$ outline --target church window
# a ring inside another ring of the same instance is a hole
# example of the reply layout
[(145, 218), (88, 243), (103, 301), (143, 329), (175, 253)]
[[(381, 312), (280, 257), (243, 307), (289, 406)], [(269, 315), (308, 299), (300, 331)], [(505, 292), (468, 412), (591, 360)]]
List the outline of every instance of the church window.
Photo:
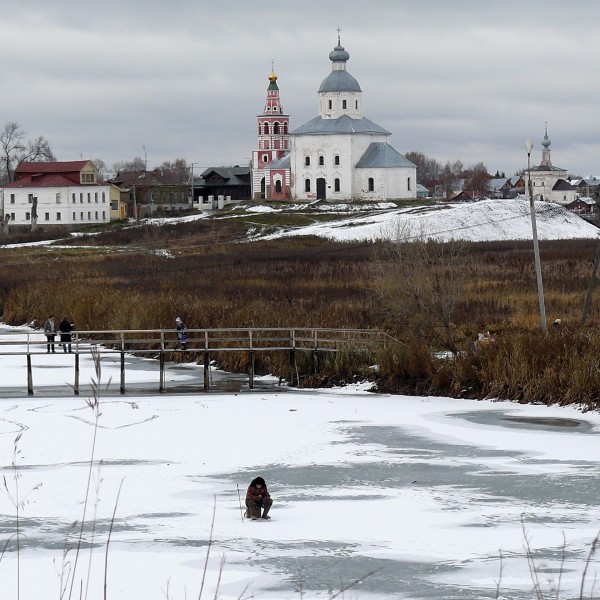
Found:
[(275, 193), (281, 194), (282, 188), (281, 180), (276, 180), (275, 185)]
[(268, 162), (268, 155), (264, 154), (266, 155), (263, 155), (263, 161), (264, 163)]
[(408, 191), (411, 191), (411, 179), (409, 176), (407, 179), (407, 187)]
[(305, 166), (310, 166), (311, 162), (310, 164), (310, 156), (305, 156)]
[(311, 190), (311, 186), (310, 179), (305, 179), (305, 192), (310, 192)]
[(332, 100), (329, 100), (328, 103), (328, 109), (331, 110), (332, 108)]
[(356, 100), (355, 103), (355, 109), (358, 110), (358, 100)]
[(340, 179), (338, 178), (337, 177), (334, 181), (334, 191), (336, 192), (340, 192)]
[(260, 136), (262, 132), (261, 128), (261, 125), (259, 122), (258, 129), (258, 133)]
[(344, 110), (347, 109), (347, 102), (348, 101), (344, 100), (342, 102), (342, 107)]
[(269, 149), (269, 142), (267, 139), (264, 143), (264, 150)]
[(273, 132), (274, 134), (278, 134), (280, 133), (280, 129), (279, 124), (277, 121), (274, 125)]
[(288, 127), (286, 122), (284, 122), (283, 127), (283, 132), (281, 133), (286, 134), (287, 134), (288, 131), (287, 130)]
[(339, 166), (340, 164), (340, 156), (335, 154), (334, 161), (335, 166)]
[(324, 156), (320, 155), (318, 161), (319, 159), (319, 165), (322, 166), (324, 165)]
[(368, 190), (369, 192), (373, 192), (374, 190), (374, 178), (368, 178)]
[(269, 133), (269, 127), (268, 123), (265, 123), (264, 127), (264, 131), (265, 135), (268, 135)]

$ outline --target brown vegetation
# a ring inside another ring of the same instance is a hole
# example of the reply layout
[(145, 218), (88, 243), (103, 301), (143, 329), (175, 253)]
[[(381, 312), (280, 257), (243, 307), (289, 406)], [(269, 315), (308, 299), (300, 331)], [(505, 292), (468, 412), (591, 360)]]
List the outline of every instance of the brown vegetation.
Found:
[[(245, 327), (336, 327), (384, 329), (401, 342), (379, 357), (382, 390), (412, 393), (504, 397), (526, 401), (597, 402), (599, 386), (596, 330), (600, 317), (600, 303), (594, 299), (586, 328), (578, 327), (597, 245), (592, 241), (542, 242), (541, 250), (548, 319), (562, 318), (563, 328), (546, 338), (538, 334), (539, 318), (532, 249), (528, 242), (466, 244), (459, 255), (452, 255), (453, 267), (462, 277), (451, 315), (452, 340), (458, 350), (466, 351), (481, 331), (490, 330), (497, 340), (493, 346), (475, 354), (462, 353), (452, 360), (433, 359), (431, 352), (444, 347), (434, 327), (414, 329), (410, 313), (391, 312), (376, 292), (374, 260), (387, 246), (368, 243), (340, 243), (311, 238), (294, 238), (269, 241), (242, 242), (251, 223), (232, 218), (215, 221), (206, 220), (175, 226), (129, 228), (77, 239), (71, 243), (90, 248), (36, 248), (4, 249), (0, 257), (0, 310), (5, 323), (42, 322), (49, 313), (69, 316), (78, 329), (121, 329), (172, 328), (178, 313), (190, 328)], [(366, 373), (364, 365), (342, 358), (330, 360), (322, 378), (325, 383)], [(261, 356), (258, 368), (290, 375), (287, 359)], [(443, 275), (444, 264), (431, 261), (423, 273)], [(244, 368), (244, 358), (230, 356), (228, 367)], [(320, 381), (311, 375), (310, 384)]]

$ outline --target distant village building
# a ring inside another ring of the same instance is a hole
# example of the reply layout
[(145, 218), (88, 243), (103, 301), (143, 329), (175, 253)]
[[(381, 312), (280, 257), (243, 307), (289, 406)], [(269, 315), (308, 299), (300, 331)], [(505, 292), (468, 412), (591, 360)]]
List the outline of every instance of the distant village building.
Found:
[(258, 116), (258, 148), (252, 153), (252, 199), (280, 200), (289, 199), (290, 195), (289, 121), (289, 115), (285, 114), (281, 105), (279, 89), (277, 83), (277, 74), (272, 70), (269, 76), (269, 84), (263, 113)]
[[(567, 178), (568, 174), (566, 169), (553, 166), (551, 162), (551, 153), (550, 148), (551, 142), (548, 137), (547, 126), (546, 125), (544, 138), (542, 142), (542, 159), (540, 165), (529, 168), (529, 173), (531, 177), (532, 191), (533, 199), (554, 202), (564, 206), (574, 201), (577, 195), (577, 189), (571, 185)], [(529, 190), (526, 195), (529, 196)]]
[(172, 215), (182, 210), (191, 209), (191, 190), (189, 181), (176, 180), (171, 176), (163, 176), (157, 171), (138, 170), (120, 172), (109, 182), (120, 188), (120, 201), (127, 206), (127, 216), (131, 218), (142, 218), (163, 215)]
[(23, 226), (39, 225), (44, 226), (81, 226), (109, 222), (111, 215), (111, 184), (99, 180), (98, 171), (95, 165), (89, 160), (62, 162), (22, 162), (15, 171), (15, 180), (2, 187), (0, 197), (0, 215), (3, 220), (8, 216), (10, 225)]
[(329, 55), (332, 65), (332, 71), (322, 82), (318, 91), (319, 115), (290, 133), (291, 198), (301, 200), (321, 199), (332, 200), (393, 200), (416, 197), (416, 166), (399, 153), (389, 144), (390, 132), (364, 117), (362, 111), (362, 91), (358, 82), (345, 68), (350, 55), (341, 45), (338, 34), (338, 44)]

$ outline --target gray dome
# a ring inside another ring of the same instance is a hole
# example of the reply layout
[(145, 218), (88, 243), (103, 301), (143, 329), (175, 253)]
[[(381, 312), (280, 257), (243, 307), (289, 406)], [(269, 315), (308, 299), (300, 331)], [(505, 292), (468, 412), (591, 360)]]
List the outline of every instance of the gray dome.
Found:
[(322, 82), (319, 89), (319, 93), (326, 92), (361, 92), (361, 89), (357, 80), (345, 70), (333, 70)]
[(338, 44), (331, 53), (330, 51), (329, 57), (332, 62), (346, 62), (349, 58), (349, 54), (338, 42)]

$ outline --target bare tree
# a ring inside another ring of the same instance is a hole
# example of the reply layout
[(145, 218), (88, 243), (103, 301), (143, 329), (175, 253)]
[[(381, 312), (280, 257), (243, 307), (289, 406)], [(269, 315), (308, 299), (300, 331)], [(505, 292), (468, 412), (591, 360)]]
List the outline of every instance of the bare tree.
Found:
[(415, 232), (405, 224), (397, 224), (394, 231), (388, 233), (392, 240), (389, 244), (379, 245), (373, 265), (374, 277), (374, 292), (379, 297), (380, 303), (400, 332), (422, 339), (454, 353), (458, 352), (454, 321), (455, 312), (463, 294), (466, 272), (459, 264), (464, 251), (464, 243), (460, 241), (438, 242), (427, 238), (426, 232)]
[(131, 161), (119, 161), (113, 164), (112, 169), (116, 175), (120, 172), (142, 171), (146, 171), (146, 163), (144, 159), (140, 157), (136, 157)]
[(423, 153), (418, 151), (410, 151), (405, 153), (406, 158), (416, 165), (417, 169), (417, 182), (423, 185), (427, 185), (427, 182), (438, 178), (442, 169), (442, 165), (435, 159), (427, 156)]
[(30, 162), (55, 161), (56, 158), (51, 149), (48, 141), (42, 135), (33, 140), (26, 140), (26, 133), (17, 122), (7, 122), (0, 134), (1, 170), (0, 177), (4, 181), (13, 181), (15, 168), (22, 162), (28, 161)]

